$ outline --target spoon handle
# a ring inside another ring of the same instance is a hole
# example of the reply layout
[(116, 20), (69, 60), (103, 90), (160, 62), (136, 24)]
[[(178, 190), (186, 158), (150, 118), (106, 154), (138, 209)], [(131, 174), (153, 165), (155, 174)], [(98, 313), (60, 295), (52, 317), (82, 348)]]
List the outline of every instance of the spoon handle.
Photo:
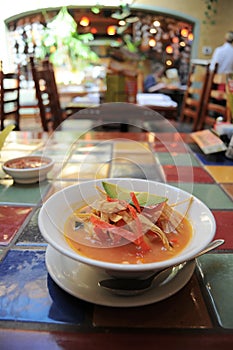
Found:
[(116, 279), (112, 278), (103, 280), (98, 282), (98, 285), (111, 292), (115, 294), (127, 296), (131, 295), (135, 295), (143, 292), (149, 289), (153, 283), (157, 285), (162, 285), (167, 283), (173, 279), (184, 266), (194, 260), (198, 257), (216, 248), (226, 242), (222, 239), (218, 239), (211, 242), (200, 252), (188, 260), (173, 266), (174, 267), (169, 266), (163, 270), (156, 272), (149, 277), (145, 279), (139, 280), (141, 279), (129, 279), (125, 278), (121, 279)]
[[(167, 278), (166, 278), (158, 285), (162, 285), (167, 283), (174, 278), (181, 269), (188, 263), (195, 260), (197, 258), (214, 249), (221, 245), (225, 242), (223, 239), (218, 239), (211, 242), (201, 251), (192, 258), (187, 260), (184, 262), (173, 266), (170, 273)], [(169, 269), (164, 269), (166, 270), (161, 271), (161, 276), (163, 273)]]
[(200, 253), (196, 254), (194, 258), (196, 258), (216, 248), (224, 243), (225, 243), (224, 239), (217, 239), (213, 241), (208, 244)]

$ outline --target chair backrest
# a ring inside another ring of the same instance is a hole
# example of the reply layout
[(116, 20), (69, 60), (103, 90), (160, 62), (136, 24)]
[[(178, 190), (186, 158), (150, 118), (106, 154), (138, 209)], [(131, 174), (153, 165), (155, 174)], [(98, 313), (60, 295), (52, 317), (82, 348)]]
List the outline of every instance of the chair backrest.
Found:
[(223, 121), (230, 121), (230, 111), (227, 104), (226, 81), (227, 75), (222, 73), (217, 73), (217, 63), (214, 70), (210, 72), (205, 94), (203, 102), (202, 111), (200, 119), (198, 128), (199, 130), (203, 129), (206, 125), (213, 126), (215, 122), (217, 117), (223, 117)]
[(15, 126), (15, 130), (19, 130), (20, 116), (20, 112), (19, 114), (20, 108), (19, 98), (20, 92), (20, 71), (18, 66), (17, 71), (12, 73), (4, 73), (3, 70), (2, 61), (0, 61), (0, 108), (1, 130), (5, 129), (4, 128), (4, 123), (5, 119), (10, 118), (14, 119)]
[(233, 72), (227, 74), (226, 83), (227, 102), (227, 122), (233, 123)]
[(203, 104), (204, 95), (209, 75), (209, 65), (204, 66), (193, 64), (190, 71), (188, 79), (186, 92), (185, 92), (182, 105), (180, 120), (182, 122), (187, 119), (194, 123), (192, 127), (193, 131), (197, 130), (201, 112), (202, 102)]
[(55, 130), (61, 123), (63, 119), (63, 112), (60, 103), (58, 91), (55, 76), (53, 67), (51, 63), (47, 59), (41, 62), (36, 63), (33, 57), (30, 57), (30, 61), (32, 73), (33, 80), (35, 85), (36, 97), (38, 101), (38, 107), (39, 107), (42, 126), (45, 131)]

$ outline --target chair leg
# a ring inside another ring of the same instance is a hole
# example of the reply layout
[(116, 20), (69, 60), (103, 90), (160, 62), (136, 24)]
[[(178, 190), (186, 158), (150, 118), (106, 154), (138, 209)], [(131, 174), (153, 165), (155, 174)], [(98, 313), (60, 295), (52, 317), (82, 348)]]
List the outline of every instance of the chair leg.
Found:
[(15, 119), (16, 123), (16, 127), (15, 130), (19, 131), (20, 129), (20, 114), (18, 110), (16, 113)]
[(192, 130), (194, 132), (199, 130), (200, 129), (199, 126), (199, 118), (196, 118), (194, 121), (193, 127)]

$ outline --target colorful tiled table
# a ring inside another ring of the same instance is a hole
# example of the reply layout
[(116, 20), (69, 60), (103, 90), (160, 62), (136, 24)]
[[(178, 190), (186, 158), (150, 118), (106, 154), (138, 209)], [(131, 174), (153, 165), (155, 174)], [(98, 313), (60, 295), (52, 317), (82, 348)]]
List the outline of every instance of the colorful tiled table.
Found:
[[(13, 157), (28, 154), (42, 154), (52, 157), (55, 161), (55, 165), (47, 180), (39, 184), (27, 185), (18, 185), (1, 170), (0, 176), (0, 350), (27, 349), (137, 349), (146, 348), (155, 349), (232, 349), (233, 341), (233, 244), (232, 226), (233, 162), (222, 156), (206, 158), (187, 134), (169, 133), (150, 133), (92, 132), (81, 135), (76, 131), (60, 132), (52, 135), (21, 132), (13, 132), (9, 137), (1, 154), (0, 163)], [(163, 181), (191, 192), (205, 203), (213, 212), (217, 225), (216, 238), (222, 238), (226, 241), (220, 248), (197, 259), (195, 271), (186, 285), (173, 295), (163, 300), (148, 305), (133, 307), (113, 307), (97, 305), (79, 299), (69, 294), (59, 287), (48, 274), (45, 263), (45, 254), (47, 245), (39, 231), (37, 221), (39, 210), (44, 201), (57, 191), (67, 186), (90, 179), (108, 177), (136, 177), (158, 181)]]

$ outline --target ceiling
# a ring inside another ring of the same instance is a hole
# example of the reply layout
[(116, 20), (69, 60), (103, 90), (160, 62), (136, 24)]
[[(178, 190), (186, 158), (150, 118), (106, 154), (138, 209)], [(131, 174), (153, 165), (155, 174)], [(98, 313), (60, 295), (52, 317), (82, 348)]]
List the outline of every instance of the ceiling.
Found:
[[(126, 20), (125, 30), (133, 34), (133, 29), (135, 25), (135, 21), (141, 21), (145, 25), (152, 26), (153, 20), (159, 20), (161, 23), (161, 27), (164, 32), (170, 32), (171, 30), (177, 33), (184, 27), (188, 28), (191, 32), (193, 29), (193, 23), (176, 17), (173, 15), (163, 15), (159, 13), (143, 10), (133, 10), (121, 6), (118, 8), (99, 8), (99, 13), (94, 13), (91, 8), (74, 8), (76, 7), (69, 8), (69, 12), (77, 22), (78, 28), (78, 32), (81, 33), (90, 32), (93, 27), (97, 30), (95, 36), (98, 37), (107, 35), (107, 28), (110, 24), (120, 28), (119, 23), (120, 19)], [(6, 20), (7, 27), (13, 30), (19, 26), (23, 26), (28, 23), (32, 23), (38, 21), (43, 24), (44, 24), (50, 20), (58, 13), (59, 9), (55, 10), (44, 9), (46, 10), (25, 14), (25, 13), (14, 16), (14, 19)], [(87, 16), (91, 22), (87, 27), (83, 27), (79, 24), (80, 20), (83, 16)]]

